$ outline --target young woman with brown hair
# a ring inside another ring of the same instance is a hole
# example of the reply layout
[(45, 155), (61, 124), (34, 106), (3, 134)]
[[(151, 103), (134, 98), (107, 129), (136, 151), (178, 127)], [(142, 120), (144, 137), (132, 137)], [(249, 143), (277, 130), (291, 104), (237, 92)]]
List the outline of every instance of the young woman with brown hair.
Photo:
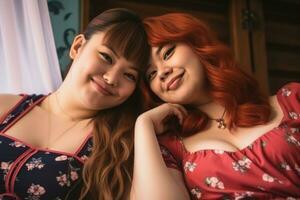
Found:
[(127, 199), (130, 190), (132, 173), (133, 128), (135, 120), (141, 109), (140, 92), (138, 85), (144, 64), (148, 62), (149, 50), (144, 29), (141, 21), (138, 16), (126, 9), (114, 9), (103, 12), (93, 19), (83, 33), (75, 37), (70, 52), (70, 57), (74, 60), (64, 81), (58, 90), (48, 95), (23, 95), (19, 96), (4, 94), (0, 95), (0, 164), (0, 199), (64, 199), (71, 189), (82, 179), (83, 183), (78, 195), (72, 199), (97, 199), (101, 200), (120, 199)]

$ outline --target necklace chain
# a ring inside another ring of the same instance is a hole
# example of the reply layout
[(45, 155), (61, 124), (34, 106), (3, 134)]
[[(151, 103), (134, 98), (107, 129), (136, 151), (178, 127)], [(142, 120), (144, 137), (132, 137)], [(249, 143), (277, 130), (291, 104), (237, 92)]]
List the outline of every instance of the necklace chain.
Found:
[(219, 118), (213, 119), (215, 118), (209, 118), (212, 120), (216, 121), (218, 125), (217, 127), (220, 129), (226, 129), (227, 125), (225, 122), (224, 117), (226, 112), (225, 108), (224, 111), (221, 117)]
[[(65, 113), (65, 115), (67, 115), (72, 120), (72, 124), (65, 129), (60, 133), (52, 140), (51, 141), (52, 129), (52, 124), (50, 108), (50, 101), (49, 96), (47, 100), (48, 116), (48, 133), (47, 137), (46, 149), (49, 149), (49, 147), (64, 135), (76, 126), (80, 121), (81, 120), (73, 120), (73, 118), (69, 116)], [(64, 113), (64, 112), (60, 105), (56, 94), (54, 94), (56, 98), (56, 103), (57, 103), (60, 110), (60, 111)]]

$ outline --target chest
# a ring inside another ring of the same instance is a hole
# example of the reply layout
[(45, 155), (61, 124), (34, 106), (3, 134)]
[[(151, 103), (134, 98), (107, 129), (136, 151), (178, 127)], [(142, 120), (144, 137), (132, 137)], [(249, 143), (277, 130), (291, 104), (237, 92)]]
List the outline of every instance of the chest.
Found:
[(192, 194), (195, 198), (200, 195), (204, 198), (211, 199), (219, 199), (225, 197), (235, 197), (238, 195), (245, 197), (247, 190), (247, 195), (252, 195), (250, 197), (261, 199), (269, 199), (277, 195), (282, 196), (287, 195), (299, 197), (300, 173), (300, 157), (298, 156), (300, 152), (300, 129), (296, 127), (290, 127), (280, 126), (258, 138), (245, 148), (234, 151), (226, 151), (215, 148), (208, 150), (199, 150), (195, 152), (186, 152), (183, 157), (181, 164), (185, 180)]
[(60, 119), (56, 118), (55, 116), (51, 116), (38, 107), (34, 107), (31, 111), (27, 113), (23, 116), (19, 116), (12, 121), (6, 129), (5, 132), (0, 133), (16, 140), (25, 144), (33, 148), (45, 148), (58, 151), (70, 153), (74, 153), (78, 148), (90, 134), (91, 127), (82, 124), (76, 123), (66, 123)]
[(240, 127), (230, 130), (226, 128), (222, 129), (218, 128), (218, 124), (214, 121), (210, 121), (207, 129), (191, 136), (183, 139), (183, 143), (186, 149), (191, 152), (194, 152), (198, 150), (213, 149), (222, 150), (226, 151), (233, 152), (243, 149), (250, 145), (258, 139), (274, 129), (275, 129), (282, 123), (284, 115), (282, 111), (279, 106), (280, 105), (272, 106), (272, 113), (269, 120), (266, 124), (253, 126), (244, 128)]
[(194, 135), (190, 137), (183, 139), (183, 143), (185, 147), (188, 151), (193, 152), (200, 150), (211, 149), (215, 149), (227, 151), (236, 151), (244, 148), (248, 146), (256, 140), (261, 137), (268, 132), (275, 128), (276, 123), (272, 123), (267, 126), (259, 126), (252, 128), (241, 128), (236, 132), (231, 132), (228, 130), (213, 128)]

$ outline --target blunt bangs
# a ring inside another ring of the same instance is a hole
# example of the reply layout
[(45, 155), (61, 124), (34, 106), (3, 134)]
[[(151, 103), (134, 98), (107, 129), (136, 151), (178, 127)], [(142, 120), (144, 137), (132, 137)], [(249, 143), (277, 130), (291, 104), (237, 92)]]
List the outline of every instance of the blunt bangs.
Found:
[(136, 66), (139, 72), (144, 72), (149, 60), (150, 54), (150, 47), (148, 43), (146, 33), (141, 25), (128, 21), (126, 22), (118, 23), (107, 30), (106, 34), (104, 38), (104, 44), (108, 46), (116, 51), (121, 55), (125, 57), (128, 61), (133, 62)]

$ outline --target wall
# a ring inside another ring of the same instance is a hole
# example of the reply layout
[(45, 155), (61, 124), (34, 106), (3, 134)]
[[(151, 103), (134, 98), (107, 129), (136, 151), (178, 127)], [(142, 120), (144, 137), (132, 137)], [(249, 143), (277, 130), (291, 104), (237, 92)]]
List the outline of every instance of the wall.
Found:
[(60, 66), (62, 74), (65, 72), (70, 61), (69, 54), (68, 56), (70, 46), (72, 43), (74, 36), (78, 34), (80, 29), (80, 0), (48, 0), (48, 5), (52, 26), (53, 31), (54, 35), (56, 48)]

